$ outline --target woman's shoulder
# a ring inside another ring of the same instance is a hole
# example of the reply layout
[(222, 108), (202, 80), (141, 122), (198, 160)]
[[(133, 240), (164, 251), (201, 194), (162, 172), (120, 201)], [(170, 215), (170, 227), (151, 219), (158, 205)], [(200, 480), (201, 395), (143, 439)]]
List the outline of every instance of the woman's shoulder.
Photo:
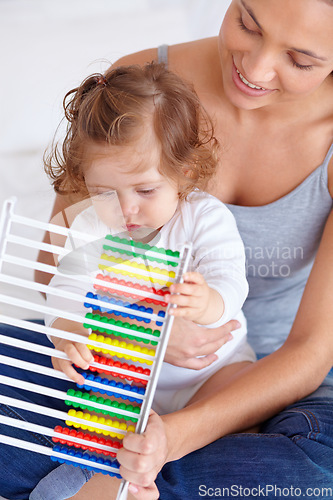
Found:
[[(193, 75), (203, 72), (205, 67), (210, 68), (212, 63), (218, 55), (217, 37), (212, 37), (168, 46), (168, 64), (169, 68), (184, 77), (192, 79)], [(115, 67), (122, 65), (127, 65), (136, 64), (143, 65), (157, 59), (158, 55), (157, 48), (150, 48), (138, 52), (126, 55), (116, 61), (112, 66)]]

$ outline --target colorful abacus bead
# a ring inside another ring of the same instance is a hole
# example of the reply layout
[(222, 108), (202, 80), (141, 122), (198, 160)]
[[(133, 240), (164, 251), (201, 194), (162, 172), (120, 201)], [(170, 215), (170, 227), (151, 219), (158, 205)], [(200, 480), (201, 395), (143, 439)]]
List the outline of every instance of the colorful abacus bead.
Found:
[[(100, 437), (92, 436), (91, 434), (80, 431), (76, 431), (75, 429), (70, 429), (66, 427), (56, 426), (54, 430), (55, 432), (64, 436), (63, 439), (56, 437), (52, 437), (52, 441), (55, 443), (66, 444), (73, 447), (100, 453), (106, 456), (116, 457), (118, 451), (111, 451), (103, 449), (98, 448), (98, 445), (103, 445), (118, 450), (122, 447), (121, 443)], [(78, 438), (87, 441), (87, 445), (82, 444), (71, 441), (70, 438)]]
[[(119, 464), (115, 461), (111, 462), (111, 461), (107, 459), (103, 459), (102, 457), (98, 458), (92, 455), (78, 451), (68, 449), (66, 446), (55, 445), (52, 451), (63, 454), (64, 458), (60, 458), (53, 455), (50, 457), (52, 461), (56, 461), (62, 463), (67, 463), (71, 465), (77, 466), (84, 469), (93, 470), (115, 477), (121, 478), (120, 474), (115, 473), (110, 471), (105, 471), (92, 464), (97, 463), (102, 464), (114, 467), (115, 469), (119, 469)], [(70, 459), (71, 455), (72, 457), (83, 458), (91, 462), (91, 466), (86, 465), (78, 463)]]
[(148, 294), (152, 294), (161, 296), (161, 301), (156, 298), (147, 297), (126, 291), (120, 290), (111, 286), (103, 286), (96, 283), (93, 287), (97, 290), (100, 290), (106, 293), (115, 294), (126, 297), (134, 299), (139, 301), (143, 301), (166, 307), (167, 303), (162, 300), (164, 296), (170, 293), (168, 290), (158, 289), (123, 280), (108, 276), (108, 275), (98, 274), (96, 277), (99, 281), (103, 281), (107, 283), (123, 286), (123, 287), (135, 289), (143, 291)]

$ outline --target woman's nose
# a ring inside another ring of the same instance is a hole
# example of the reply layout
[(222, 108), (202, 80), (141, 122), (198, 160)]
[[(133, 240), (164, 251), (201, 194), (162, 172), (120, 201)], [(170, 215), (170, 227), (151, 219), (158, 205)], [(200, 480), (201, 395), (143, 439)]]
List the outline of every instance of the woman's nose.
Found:
[(275, 78), (276, 74), (275, 65), (276, 67), (276, 58), (272, 52), (261, 48), (260, 50), (248, 52), (243, 58), (242, 65), (245, 73), (244, 77), (251, 83), (258, 86), (268, 88), (270, 83)]

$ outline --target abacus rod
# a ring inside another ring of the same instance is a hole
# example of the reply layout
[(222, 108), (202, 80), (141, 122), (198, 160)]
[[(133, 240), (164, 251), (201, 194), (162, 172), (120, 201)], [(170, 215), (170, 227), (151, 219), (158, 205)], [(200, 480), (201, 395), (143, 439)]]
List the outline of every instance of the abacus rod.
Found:
[[(61, 371), (41, 365), (35, 364), (37, 363), (32, 363), (2, 355), (0, 355), (0, 362), (7, 365), (35, 373), (38, 373), (55, 378), (68, 381), (69, 383), (74, 381), (71, 379)], [(88, 381), (84, 384), (97, 390), (97, 392), (100, 390), (117, 393), (131, 398), (140, 399), (144, 400), (146, 395), (141, 395), (124, 389), (111, 387), (101, 383), (94, 381), (86, 380)], [(63, 354), (60, 350), (59, 352)]]
[[(127, 273), (127, 274), (134, 273), (143, 277), (148, 277), (152, 282), (155, 279), (161, 280), (166, 282), (170, 281), (173, 282), (174, 278), (165, 275), (165, 274), (154, 271), (149, 270), (147, 271), (143, 269), (138, 268), (130, 263), (128, 264), (119, 263), (115, 262), (113, 264), (110, 260), (110, 264), (105, 264), (99, 265), (99, 269), (111, 270), (115, 269), (118, 271), (123, 271)], [(101, 260), (107, 260), (102, 257), (101, 256)], [(137, 264), (134, 261), (133, 264)]]
[(7, 199), (4, 204), (1, 214), (0, 221), (0, 271), (2, 267), (3, 257), (5, 251), (6, 245), (6, 239), (10, 229), (11, 219), (13, 208), (16, 202), (16, 198), (12, 197), (14, 198)]
[[(139, 359), (143, 359), (151, 361), (154, 361), (154, 356), (142, 353), (138, 351), (131, 351), (131, 350), (92, 340), (90, 340), (86, 337), (68, 332), (47, 327), (44, 327), (47, 334), (76, 342), (82, 343), (110, 351), (118, 352), (118, 353), (136, 357)], [(35, 311), (36, 309), (36, 304), (16, 298), (14, 298), (0, 294), (0, 301), (12, 305), (18, 305), (21, 307)], [(67, 319), (80, 323), (80, 324), (85, 323), (86, 319), (82, 317), (70, 313), (66, 313), (58, 316)], [(56, 315), (63, 311), (39, 305), (37, 310), (46, 314)], [(100, 328), (101, 323), (94, 320), (89, 320), (89, 324), (96, 325)], [(61, 331), (61, 334), (57, 333)]]
[(1, 443), (20, 448), (26, 450), (33, 451), (37, 453), (49, 456), (53, 456), (61, 459), (85, 465), (89, 467), (93, 467), (98, 469), (102, 472), (103, 471), (108, 471), (114, 473), (119, 474), (119, 469), (114, 467), (77, 457), (58, 452), (49, 447), (40, 445), (26, 441), (11, 437), (0, 434), (0, 441)]
[[(0, 343), (11, 346), (34, 352), (45, 355), (51, 357), (55, 357), (60, 359), (69, 360), (66, 354), (62, 351), (49, 347), (43, 346), (39, 344), (33, 344), (35, 343), (20, 340), (13, 337), (8, 337), (4, 335), (0, 334)], [(4, 321), (3, 318), (0, 314), (0, 320)], [(5, 323), (8, 324), (12, 324), (11, 322)]]
[[(66, 227), (44, 222), (18, 215), (13, 213), (11, 216), (12, 221), (26, 226), (29, 226), (46, 231), (66, 236), (70, 235), (74, 237), (88, 242), (97, 241), (102, 238), (97, 238), (97, 236), (94, 240), (91, 236), (72, 229)], [(164, 257), (166, 261), (167, 260), (177, 262), (179, 261), (179, 257), (171, 256), (157, 252), (151, 249), (147, 250), (135, 247), (135, 253), (141, 253), (144, 255), (150, 255), (158, 258), (162, 260)], [(104, 240), (111, 246), (117, 247), (121, 249), (128, 249), (128, 246), (121, 243), (110, 240), (105, 237)], [(131, 245), (132, 248), (135, 245)]]
[(71, 251), (63, 247), (57, 246), (52, 244), (46, 243), (28, 238), (19, 236), (12, 234), (7, 234), (7, 240), (8, 242), (27, 247), (45, 251), (51, 253), (63, 256), (67, 254)]
[[(6, 254), (3, 258), (4, 261), (11, 264), (17, 265), (31, 269), (41, 271), (48, 274), (57, 275), (63, 275), (63, 273), (59, 273), (58, 268), (54, 266), (13, 256)], [(75, 275), (71, 275), (71, 279), (87, 284), (92, 285), (98, 285), (104, 288), (108, 287), (105, 280), (103, 280), (84, 275)], [(160, 295), (149, 292), (135, 288), (135, 295), (140, 295), (145, 298), (153, 298), (161, 302), (161, 297)], [(121, 291), (129, 293), (130, 287), (122, 285), (117, 284), (112, 282), (112, 288)], [(109, 287), (111, 289), (111, 282)]]
[[(130, 242), (129, 245), (114, 241), (107, 238), (107, 235), (105, 238), (106, 244), (103, 245), (103, 249), (107, 251), (110, 248), (104, 248), (108, 246), (109, 247), (127, 251), (133, 253), (140, 254), (144, 257), (150, 257), (171, 262), (179, 263), (180, 257), (170, 256), (165, 253), (159, 252), (149, 249), (143, 249), (139, 247), (135, 246), (136, 241), (132, 240), (127, 240)], [(165, 252), (166, 252), (166, 249), (160, 248)], [(131, 241), (134, 241), (134, 244), (131, 243)], [(128, 249), (131, 248), (131, 250)]]
[(49, 232), (59, 234), (65, 236), (69, 236), (69, 234), (76, 238), (87, 241), (88, 243), (94, 241), (98, 240), (98, 238), (93, 239), (90, 235), (76, 231), (66, 227), (53, 224), (33, 219), (18, 215), (13, 213), (11, 218), (14, 223), (23, 224), (21, 225), (29, 226)]
[[(0, 343), (32, 351), (52, 357), (57, 357), (61, 359), (69, 359), (63, 352), (55, 349), (24, 341), (10, 337), (0, 335)], [(44, 334), (43, 330), (37, 330), (38, 327), (45, 328), (41, 325), (26, 321), (27, 320), (21, 320), (4, 316), (0, 314), (0, 321), (11, 326), (18, 326), (19, 328), (32, 329), (33, 325), (33, 331)], [(133, 371), (124, 369), (119, 367), (111, 366), (96, 362), (92, 362), (90, 366), (106, 371), (118, 373), (122, 375), (133, 377)], [(137, 378), (148, 381), (151, 377), (149, 375), (139, 374)]]
[(6, 405), (11, 406), (36, 413), (54, 418), (63, 421), (68, 421), (80, 424), (82, 424), (88, 428), (91, 427), (97, 428), (110, 433), (125, 435), (127, 431), (119, 428), (106, 425), (100, 423), (69, 415), (66, 412), (39, 405), (25, 401), (5, 396), (0, 394), (0, 402)]
[[(30, 289), (68, 299), (79, 303), (86, 302), (90, 304), (96, 305), (104, 309), (114, 310), (132, 315), (162, 323), (164, 322), (164, 318), (154, 313), (149, 313), (114, 304), (104, 301), (86, 297), (77, 293), (70, 292), (53, 287), (49, 285), (45, 285), (16, 277), (0, 273), (0, 280), (1, 282)], [(144, 334), (144, 338), (150, 339), (152, 337)]]
[[(121, 271), (127, 274), (134, 274), (139, 275), (139, 279), (143, 279), (148, 278), (147, 281), (154, 282), (154, 281), (164, 282), (161, 284), (166, 284), (175, 280), (171, 277), (167, 277), (163, 274), (136, 268), (133, 266), (114, 263), (116, 264), (114, 266), (101, 264), (97, 267), (102, 270), (112, 269), (119, 273)], [(64, 273), (59, 272), (57, 267), (26, 259), (11, 255), (7, 253), (2, 256), (3, 261), (11, 264), (18, 265), (31, 269), (38, 270), (55, 275), (64, 275)], [(70, 277), (84, 282), (91, 282), (92, 278), (87, 277), (82, 274), (77, 279), (74, 274)]]
[(9, 426), (48, 436), (52, 438), (56, 438), (83, 445), (89, 447), (89, 446), (97, 448), (99, 450), (111, 451), (112, 452), (117, 453), (119, 449), (108, 445), (104, 445), (96, 442), (83, 439), (58, 432), (51, 428), (37, 424), (30, 423), (24, 420), (20, 420), (10, 417), (0, 415), (0, 423)]
[(139, 415), (134, 412), (129, 411), (98, 403), (97, 401), (84, 400), (80, 397), (69, 395), (65, 392), (29, 382), (2, 375), (0, 375), (0, 384), (1, 384), (26, 390), (37, 394), (41, 394), (55, 398), (64, 401), (69, 401), (72, 403), (76, 403), (88, 406), (95, 409), (92, 411), (101, 410), (107, 411), (113, 413), (118, 413), (127, 417), (131, 417), (138, 418)]

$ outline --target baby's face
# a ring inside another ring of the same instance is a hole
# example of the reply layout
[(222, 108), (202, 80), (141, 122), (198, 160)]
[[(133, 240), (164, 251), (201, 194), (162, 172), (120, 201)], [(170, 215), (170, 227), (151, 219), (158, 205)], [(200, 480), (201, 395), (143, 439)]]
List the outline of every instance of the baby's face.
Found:
[[(157, 147), (148, 148), (146, 143), (139, 142), (127, 146), (93, 145), (89, 148), (89, 163), (84, 172), (86, 186), (93, 200), (95, 210), (104, 223), (109, 227), (114, 226), (115, 194), (117, 195), (123, 218), (123, 229), (134, 234), (130, 235), (135, 239), (135, 232), (140, 235), (144, 229), (146, 234), (154, 230), (158, 230), (170, 220), (175, 212), (179, 201), (178, 192), (178, 185), (161, 174), (158, 169), (160, 161), (160, 153)], [(110, 210), (114, 211), (112, 216)]]

